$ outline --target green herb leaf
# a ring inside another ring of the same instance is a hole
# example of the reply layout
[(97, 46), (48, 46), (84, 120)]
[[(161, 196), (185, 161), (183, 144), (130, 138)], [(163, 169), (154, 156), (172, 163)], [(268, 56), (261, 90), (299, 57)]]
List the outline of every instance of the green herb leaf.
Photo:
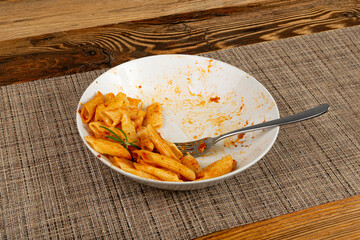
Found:
[(110, 136), (106, 135), (106, 137), (114, 140), (126, 145), (127, 144), (120, 139)]
[(122, 129), (115, 127), (117, 129), (121, 131), (125, 137), (126, 142), (128, 142), (127, 135), (126, 134)]
[(100, 126), (100, 127), (105, 129), (114, 135), (115, 137), (110, 136), (106, 135), (106, 137), (114, 140), (119, 142), (124, 145), (124, 148), (125, 146), (126, 150), (128, 150), (128, 146), (137, 147), (135, 148), (139, 149), (141, 148), (134, 144), (134, 143), (138, 141), (130, 142), (128, 142), (128, 140), (127, 136), (123, 130), (118, 128), (115, 128), (121, 131), (124, 136), (126, 141), (125, 142), (114, 132), (108, 128), (104, 126)]
[[(114, 132), (108, 128), (104, 126), (100, 126), (100, 127), (105, 129), (114, 135), (114, 136), (122, 141), (120, 137)], [(125, 136), (126, 142), (127, 140), (127, 138), (123, 131), (122, 132)]]

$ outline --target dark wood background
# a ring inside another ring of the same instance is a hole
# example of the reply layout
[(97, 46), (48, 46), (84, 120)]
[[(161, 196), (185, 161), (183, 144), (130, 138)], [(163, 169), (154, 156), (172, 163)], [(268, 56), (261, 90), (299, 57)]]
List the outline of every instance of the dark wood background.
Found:
[[(136, 4), (128, 9), (129, 13), (118, 11), (105, 6), (104, 14), (118, 16), (112, 19), (108, 17), (100, 20), (90, 11), (100, 11), (101, 7), (76, 10), (79, 16), (87, 11), (88, 21), (81, 19), (77, 21), (84, 24), (74, 25), (73, 29), (67, 17), (77, 19), (66, 11), (62, 17), (60, 10), (54, 7), (47, 9), (55, 12), (46, 14), (38, 10), (42, 15), (38, 17), (16, 16), (0, 23), (3, 29), (0, 44), (0, 85), (4, 85), (93, 70), (112, 67), (129, 60), (156, 54), (178, 53), (195, 54), (244, 45), (275, 40), (353, 26), (360, 24), (360, 5), (358, 1), (293, 1), (275, 0), (261, 1), (257, 0), (249, 1), (229, 1), (221, 7), (218, 1), (191, 1), (183, 3), (172, 3), (159, 14), (153, 10), (136, 15)], [(24, 5), (19, 5), (27, 1), (15, 1), (5, 0), (0, 3), (1, 12), (13, 12)], [(88, 27), (91, 20), (107, 24), (100, 26)], [(152, 3), (148, 8), (156, 8), (156, 4), (163, 3), (167, 1), (161, 0)], [(137, 19), (132, 21), (110, 23), (121, 19)], [(75, 7), (78, 1), (67, 2)], [(117, 12), (121, 13), (125, 17), (119, 19)], [(51, 32), (52, 28), (63, 31), (58, 32)], [(143, 19), (138, 18), (149, 16), (153, 18)], [(192, 3), (196, 11), (191, 11)], [(65, 22), (62, 29), (60, 21)], [(173, 8), (179, 9), (173, 14)], [(154, 17), (157, 13), (162, 17)], [(31, 30), (25, 32), (26, 27)], [(45, 25), (42, 29), (39, 24)], [(56, 20), (60, 22), (55, 25)], [(46, 33), (40, 35), (36, 33)]]

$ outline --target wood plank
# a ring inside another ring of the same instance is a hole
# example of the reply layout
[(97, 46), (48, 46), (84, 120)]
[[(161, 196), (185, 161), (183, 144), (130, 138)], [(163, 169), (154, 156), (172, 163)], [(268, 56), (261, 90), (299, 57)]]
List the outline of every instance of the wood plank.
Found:
[(4, 85), (93, 70), (112, 67), (129, 60), (149, 55), (175, 53), (194, 54), (201, 53), (238, 46), (280, 39), (353, 26), (360, 25), (360, 6), (354, 7), (346, 1), (337, 1), (337, 4), (324, 4), (319, 1), (295, 1), (273, 0), (263, 5), (250, 4), (242, 7), (223, 8), (182, 14), (97, 27), (43, 35), (20, 39), (9, 40), (0, 42), (0, 85)]
[(235, 239), (327, 239), (358, 239), (360, 236), (360, 195), (318, 206), (304, 210), (292, 213), (266, 220), (222, 231), (216, 232), (196, 239), (198, 240)]
[(123, 22), (155, 18), (170, 15), (214, 9), (219, 8), (242, 6), (254, 3), (258, 4), (262, 3), (266, 4), (266, 0), (229, 0), (225, 1), (213, 0), (189, 0), (185, 1), (171, 0), (154, 0), (150, 1), (130, 0), (108, 0), (104, 1), (92, 0), (54, 0), (50, 1), (46, 0), (4, 0), (0, 2), (0, 41), (64, 31), (119, 23)]

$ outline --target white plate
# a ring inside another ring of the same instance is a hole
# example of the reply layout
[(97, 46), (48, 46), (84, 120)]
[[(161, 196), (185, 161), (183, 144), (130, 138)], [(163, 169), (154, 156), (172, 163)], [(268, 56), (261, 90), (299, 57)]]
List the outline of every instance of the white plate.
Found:
[[(78, 109), (99, 91), (105, 94), (111, 92), (115, 94), (120, 91), (134, 98), (141, 98), (146, 105), (156, 102), (162, 103), (164, 119), (163, 127), (159, 130), (163, 138), (173, 142), (183, 142), (210, 136), (214, 136), (249, 125), (278, 118), (279, 114), (277, 106), (273, 98), (266, 88), (254, 78), (245, 72), (233, 66), (217, 60), (197, 56), (185, 55), (159, 55), (139, 59), (127, 62), (113, 68), (98, 77), (84, 92), (79, 103)], [(123, 171), (115, 166), (104, 156), (98, 157), (101, 161), (113, 169), (135, 181), (158, 188), (174, 190), (184, 190), (197, 189), (210, 186), (239, 173), (257, 162), (269, 151), (275, 141), (280, 127), (248, 133), (244, 135), (232, 137), (219, 142), (207, 155), (197, 158), (199, 164), (203, 167), (230, 154), (237, 162), (237, 168), (232, 172), (220, 177), (201, 181), (180, 183), (149, 180), (138, 177)], [(76, 119), (79, 132), (86, 145), (95, 156), (100, 155), (85, 142), (84, 137), (89, 135), (88, 128), (82, 122), (78, 113)]]

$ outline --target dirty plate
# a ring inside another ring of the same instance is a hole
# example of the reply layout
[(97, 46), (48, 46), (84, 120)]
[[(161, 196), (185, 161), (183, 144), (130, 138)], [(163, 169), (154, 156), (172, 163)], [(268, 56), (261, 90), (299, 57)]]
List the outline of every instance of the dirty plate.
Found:
[[(81, 109), (81, 104), (90, 100), (98, 90), (104, 94), (111, 92), (116, 93), (120, 91), (134, 98), (141, 98), (146, 105), (156, 102), (161, 103), (163, 108), (164, 122), (162, 127), (159, 131), (162, 137), (173, 142), (184, 142), (211, 136), (215, 136), (226, 132), (279, 117), (278, 108), (271, 94), (254, 78), (245, 72), (229, 64), (216, 60), (197, 56), (185, 55), (159, 55), (139, 59), (127, 62), (111, 69), (100, 76), (86, 89), (79, 102), (78, 110)], [(82, 122), (79, 114), (77, 114), (77, 125), (82, 139), (92, 153), (108, 166), (135, 181), (158, 188), (173, 190), (190, 190), (211, 186), (239, 173), (257, 162), (269, 151), (276, 139), (280, 127), (238, 135), (221, 141), (206, 155), (197, 159), (202, 168), (227, 155), (231, 155), (237, 162), (237, 167), (233, 172), (216, 178), (200, 181), (179, 183), (171, 182), (163, 182), (144, 179), (128, 173), (111, 164), (109, 160), (95, 151), (85, 142), (84, 137), (90, 134), (87, 128)]]

